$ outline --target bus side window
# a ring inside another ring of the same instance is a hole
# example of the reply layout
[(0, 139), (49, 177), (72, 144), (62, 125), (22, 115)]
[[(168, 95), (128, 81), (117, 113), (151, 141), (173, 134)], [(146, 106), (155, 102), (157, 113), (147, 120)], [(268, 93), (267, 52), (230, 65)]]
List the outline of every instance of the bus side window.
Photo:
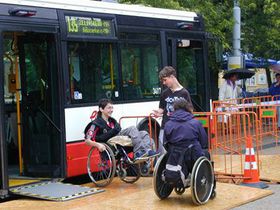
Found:
[(154, 98), (158, 97), (160, 93), (153, 91), (161, 87), (158, 78), (158, 70), (160, 67), (160, 51), (158, 45), (152, 45), (134, 44), (128, 45), (126, 44), (121, 46), (122, 69), (122, 73), (123, 77), (122, 79), (124, 100), (131, 100), (147, 98)]
[(124, 94), (124, 98), (125, 100), (134, 99), (138, 99), (143, 98), (143, 96), (140, 86), (128, 85), (124, 85), (123, 88)]
[(71, 99), (71, 103), (79, 104), (84, 103), (90, 103), (97, 102), (101, 98), (112, 98), (115, 100), (119, 99), (118, 95), (114, 92), (119, 90), (118, 86), (119, 82), (118, 81), (117, 62), (116, 49), (115, 45), (108, 43), (77, 42), (70, 42), (68, 46), (69, 68), (69, 78)]

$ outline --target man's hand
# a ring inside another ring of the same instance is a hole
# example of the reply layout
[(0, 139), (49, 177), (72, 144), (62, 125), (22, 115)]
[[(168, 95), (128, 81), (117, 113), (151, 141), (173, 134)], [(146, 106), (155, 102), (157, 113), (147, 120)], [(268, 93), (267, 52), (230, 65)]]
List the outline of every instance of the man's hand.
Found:
[(154, 113), (155, 117), (162, 117), (164, 110), (160, 108), (157, 110), (153, 110), (153, 115)]

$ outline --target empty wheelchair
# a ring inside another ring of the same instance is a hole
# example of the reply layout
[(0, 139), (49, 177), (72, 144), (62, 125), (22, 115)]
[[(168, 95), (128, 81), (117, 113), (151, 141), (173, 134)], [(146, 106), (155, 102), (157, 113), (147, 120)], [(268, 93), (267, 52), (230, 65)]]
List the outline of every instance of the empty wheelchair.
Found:
[(184, 158), (185, 164), (187, 172), (181, 173), (180, 176), (181, 178), (174, 182), (167, 179), (166, 174), (167, 168), (172, 171), (180, 173), (181, 166), (171, 166), (167, 164), (169, 160), (170, 152), (168, 152), (160, 157), (157, 162), (154, 171), (153, 184), (156, 195), (161, 199), (165, 199), (171, 194), (173, 190), (180, 195), (184, 193), (186, 188), (190, 188), (193, 202), (198, 205), (205, 204), (210, 198), (213, 199), (216, 195), (215, 189), (216, 185), (212, 163), (205, 157), (200, 157), (193, 163), (189, 159), (185, 161), (186, 152), (190, 152), (190, 148), (184, 151), (183, 156), (179, 156)]
[(137, 181), (141, 176), (140, 169), (140, 164), (150, 159), (146, 157), (137, 159), (136, 162), (133, 158), (133, 151), (132, 142), (130, 138), (126, 136), (116, 136), (112, 138), (105, 144), (106, 150), (100, 153), (97, 148), (93, 147), (90, 150), (88, 155), (87, 166), (88, 175), (94, 184), (99, 187), (103, 187), (109, 185), (112, 181), (115, 175), (115, 174), (123, 181), (127, 183), (133, 183)]

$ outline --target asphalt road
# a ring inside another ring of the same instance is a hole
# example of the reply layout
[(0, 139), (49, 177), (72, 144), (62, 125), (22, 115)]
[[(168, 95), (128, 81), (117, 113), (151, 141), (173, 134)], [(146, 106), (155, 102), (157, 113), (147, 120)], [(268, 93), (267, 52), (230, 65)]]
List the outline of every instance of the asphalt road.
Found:
[[(259, 210), (276, 210), (280, 209), (280, 184), (269, 184), (269, 188), (265, 188), (271, 190), (275, 193), (271, 195), (263, 198), (246, 204), (239, 207), (233, 208), (233, 210), (246, 210), (250, 209)], [(279, 169), (280, 171), (280, 166)]]

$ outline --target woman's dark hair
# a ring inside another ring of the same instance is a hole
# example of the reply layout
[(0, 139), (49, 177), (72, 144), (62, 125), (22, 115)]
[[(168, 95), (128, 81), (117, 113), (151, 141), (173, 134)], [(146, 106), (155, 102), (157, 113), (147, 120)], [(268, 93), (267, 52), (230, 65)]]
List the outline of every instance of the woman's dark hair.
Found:
[[(99, 104), (98, 105), (99, 109), (101, 108), (103, 109), (109, 104), (113, 104), (113, 103), (110, 99), (104, 98), (99, 100)], [(97, 114), (100, 118), (102, 114), (100, 110), (97, 111), (99, 112)]]
[(181, 109), (188, 112), (192, 113), (193, 112), (193, 108), (192, 104), (187, 101), (186, 99), (182, 98), (175, 100), (174, 105), (173, 104), (175, 112), (176, 110)]
[(237, 76), (237, 79), (239, 75), (237, 73), (233, 73), (229, 75), (229, 78), (231, 78), (235, 76)]

